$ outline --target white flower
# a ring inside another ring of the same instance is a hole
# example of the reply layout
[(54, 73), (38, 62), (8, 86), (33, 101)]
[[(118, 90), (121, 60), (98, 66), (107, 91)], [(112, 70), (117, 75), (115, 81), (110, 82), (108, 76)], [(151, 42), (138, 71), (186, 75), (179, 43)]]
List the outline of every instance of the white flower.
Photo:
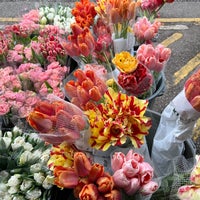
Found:
[(24, 164), (32, 159), (32, 153), (31, 152), (26, 150), (27, 151), (24, 151), (21, 155), (19, 159), (19, 165), (24, 165)]
[(49, 154), (43, 154), (40, 159), (40, 162), (43, 163), (47, 163), (49, 159)]
[(32, 159), (40, 159), (40, 158), (42, 154), (42, 150), (38, 149), (33, 152), (32, 153)]
[(0, 130), (0, 137), (4, 136), (3, 135), (2, 130)]
[(19, 133), (22, 134), (22, 131), (19, 127), (15, 126), (14, 126), (12, 131), (15, 135)]
[(33, 181), (31, 180), (24, 179), (26, 180), (23, 180), (22, 184), (20, 186), (20, 190), (22, 191), (26, 191), (31, 188), (32, 184), (33, 186)]
[(25, 144), (25, 138), (22, 136), (18, 136), (18, 138), (17, 136), (11, 145), (13, 150), (15, 150), (20, 147), (23, 146), (24, 142)]
[(26, 142), (23, 146), (25, 150), (32, 151), (33, 147), (32, 144), (31, 144), (28, 142)]
[(47, 5), (44, 9), (44, 13), (47, 14), (49, 13), (49, 7)]
[(4, 200), (13, 200), (12, 196), (10, 194), (6, 194), (3, 199)]
[(42, 184), (43, 188), (48, 189), (50, 189), (52, 186), (54, 182), (54, 177), (49, 175), (47, 176), (46, 177)]
[(10, 145), (11, 143), (11, 138), (9, 137), (4, 137), (2, 138), (6, 146), (7, 149)]
[(28, 141), (34, 140), (35, 141), (39, 141), (40, 139), (37, 133), (30, 133), (29, 136)]
[(26, 193), (26, 198), (30, 200), (35, 200), (39, 198), (42, 194), (41, 190), (39, 188), (35, 188), (35, 189), (28, 190)]
[(7, 187), (6, 184), (2, 183), (0, 183), (0, 195), (2, 191), (3, 192), (6, 192), (7, 191)]
[(47, 17), (48, 20), (53, 21), (54, 17), (54, 13), (48, 13), (46, 17)]
[(19, 174), (13, 174), (15, 175), (11, 176), (7, 183), (7, 186), (13, 187), (19, 185), (21, 182), (21, 175)]
[(39, 172), (42, 168), (42, 164), (41, 163), (37, 163), (30, 166), (30, 172), (33, 173)]
[(36, 173), (33, 174), (35, 175), (33, 175), (35, 180), (38, 184), (42, 184), (45, 179), (44, 173), (40, 172)]
[(8, 191), (9, 194), (14, 194), (18, 192), (19, 188), (15, 186), (13, 186), (9, 188)]
[(53, 8), (49, 8), (49, 12), (51, 13), (55, 13), (55, 9)]
[(43, 16), (40, 21), (40, 22), (42, 25), (46, 25), (47, 23), (47, 18), (44, 16)]
[(4, 136), (5, 137), (7, 137), (12, 138), (13, 134), (11, 131), (7, 131)]
[(21, 195), (16, 195), (18, 196), (14, 196), (13, 199), (14, 200), (24, 200), (24, 197)]

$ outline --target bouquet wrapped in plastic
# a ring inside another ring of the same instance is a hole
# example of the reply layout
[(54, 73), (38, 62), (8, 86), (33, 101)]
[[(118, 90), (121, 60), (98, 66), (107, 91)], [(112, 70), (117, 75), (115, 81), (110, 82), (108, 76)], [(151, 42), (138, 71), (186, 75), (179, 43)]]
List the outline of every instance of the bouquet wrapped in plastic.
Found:
[(57, 145), (65, 141), (71, 144), (75, 142), (76, 140), (81, 139), (81, 131), (87, 127), (87, 119), (83, 113), (83, 111), (73, 104), (65, 101), (57, 97), (53, 96), (49, 96), (49, 100), (42, 100), (38, 102), (33, 110), (29, 115), (27, 119), (31, 127), (38, 131), (41, 138), (45, 141), (51, 144)]
[[(173, 173), (176, 167), (174, 163), (175, 160), (179, 160), (179, 163), (182, 163), (183, 170), (186, 165), (192, 168), (195, 162), (195, 154), (196, 150), (191, 138), (192, 136), (194, 126), (196, 122), (200, 115), (200, 90), (199, 86), (200, 80), (199, 76), (200, 74), (200, 70), (199, 70), (191, 76), (186, 82), (183, 89), (169, 104), (162, 113), (159, 125), (155, 135), (152, 150), (152, 158), (155, 165), (160, 176), (166, 176)], [(185, 156), (190, 151), (190, 155)]]

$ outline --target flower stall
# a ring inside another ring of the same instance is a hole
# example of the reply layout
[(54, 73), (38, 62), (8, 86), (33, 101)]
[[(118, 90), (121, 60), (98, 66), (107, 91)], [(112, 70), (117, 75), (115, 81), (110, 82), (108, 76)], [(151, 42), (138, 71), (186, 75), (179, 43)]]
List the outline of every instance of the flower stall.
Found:
[[(159, 10), (163, 7), (174, 0), (157, 1), (147, 0), (136, 1), (132, 0), (101, 0), (95, 1), (81, 0), (76, 2), (73, 6), (63, 5), (50, 6), (45, 5), (24, 14), (16, 24), (8, 25), (0, 33), (0, 160), (0, 199), (11, 200), (26, 200), (99, 199), (111, 200), (132, 199), (163, 199), (168, 195), (172, 198), (186, 199), (187, 195), (194, 195), (189, 199), (195, 199), (199, 195), (198, 164), (195, 159), (195, 149), (191, 145), (191, 131), (199, 114), (198, 93), (193, 90), (194, 85), (198, 80), (198, 72), (187, 81), (183, 90), (161, 114), (152, 111), (152, 106), (155, 98), (163, 94), (165, 87), (165, 79), (164, 72), (171, 55), (171, 50), (160, 44), (156, 45), (153, 41), (157, 36), (161, 23), (156, 20), (159, 15)], [(180, 188), (174, 186), (173, 176), (182, 174), (189, 184), (189, 175), (191, 171), (191, 185), (179, 184)], [(181, 171), (177, 171), (177, 166), (181, 163)], [(190, 156), (185, 155), (191, 149)], [(180, 98), (183, 104), (179, 106)]]

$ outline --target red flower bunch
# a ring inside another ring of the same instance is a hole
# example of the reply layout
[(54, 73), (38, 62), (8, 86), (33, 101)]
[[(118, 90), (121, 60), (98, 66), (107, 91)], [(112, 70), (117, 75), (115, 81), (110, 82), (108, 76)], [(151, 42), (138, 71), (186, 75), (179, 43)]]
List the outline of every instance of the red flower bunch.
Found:
[(153, 81), (153, 77), (149, 70), (143, 65), (139, 63), (136, 70), (132, 72), (128, 73), (120, 72), (120, 74), (118, 76), (118, 81), (119, 85), (129, 93), (132, 95), (136, 96), (140, 96), (142, 95), (149, 90), (152, 85)]
[(75, 18), (77, 24), (83, 28), (85, 27), (89, 27), (93, 24), (94, 20), (94, 18), (96, 15), (95, 7), (95, 3), (88, 0), (80, 0), (80, 2), (75, 2), (75, 5), (73, 9), (72, 10), (72, 14)]
[[(59, 29), (58, 27), (51, 25), (49, 25), (47, 26), (39, 32), (38, 42), (39, 44), (41, 53), (43, 57), (50, 63), (56, 61), (62, 62), (60, 63), (63, 65), (67, 64), (66, 63), (66, 55), (67, 55), (65, 50), (62, 45), (61, 40), (63, 36), (64, 32)], [(44, 59), (42, 60), (46, 61)]]

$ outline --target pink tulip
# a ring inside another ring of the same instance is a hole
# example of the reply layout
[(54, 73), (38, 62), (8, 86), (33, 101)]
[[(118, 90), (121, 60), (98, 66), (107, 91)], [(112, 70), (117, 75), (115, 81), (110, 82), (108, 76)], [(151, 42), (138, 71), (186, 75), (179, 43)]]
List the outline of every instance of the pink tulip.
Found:
[(133, 159), (131, 160), (129, 160), (124, 163), (122, 167), (123, 171), (127, 178), (133, 178), (139, 171), (139, 163)]
[(130, 182), (132, 182), (128, 185), (129, 186), (125, 188), (125, 192), (129, 195), (132, 195), (137, 192), (140, 187), (140, 182), (138, 178), (132, 178)]
[(142, 184), (146, 184), (146, 183), (150, 182), (153, 176), (153, 169), (150, 164), (146, 162), (143, 162), (139, 164), (139, 171), (140, 179)]
[(171, 55), (171, 51), (169, 48), (165, 48), (164, 46), (160, 44), (155, 47), (151, 44), (144, 44), (140, 46), (137, 52), (137, 59), (138, 59), (140, 63), (144, 64), (149, 70), (152, 70), (158, 72), (162, 71), (164, 68), (166, 63), (170, 57)]
[(113, 178), (114, 182), (118, 187), (125, 188), (129, 186), (131, 184), (130, 179), (127, 178), (123, 171), (123, 169), (120, 169), (114, 172), (116, 173), (113, 174)]
[(140, 190), (139, 190), (142, 195), (148, 195), (154, 193), (158, 188), (158, 184), (156, 182), (152, 181), (149, 182), (141, 186)]
[(113, 156), (112, 157), (111, 163), (111, 167), (114, 172), (122, 168), (122, 166), (125, 161), (125, 155), (121, 152), (115, 152)]
[(128, 150), (130, 151), (126, 154), (126, 160), (134, 159), (135, 160), (140, 163), (144, 161), (144, 157), (140, 154), (137, 153), (132, 150)]

